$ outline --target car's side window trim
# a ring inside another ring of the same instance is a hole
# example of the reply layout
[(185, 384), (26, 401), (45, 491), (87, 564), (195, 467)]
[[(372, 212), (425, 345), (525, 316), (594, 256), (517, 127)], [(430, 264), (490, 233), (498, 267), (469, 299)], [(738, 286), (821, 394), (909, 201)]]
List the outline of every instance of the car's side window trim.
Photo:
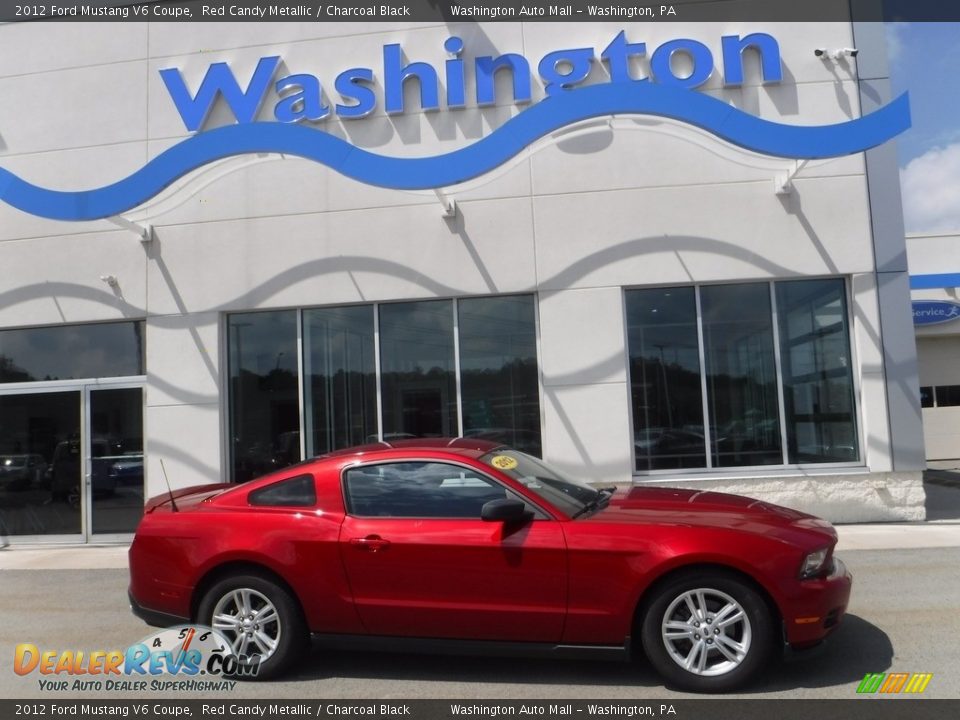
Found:
[(501, 488), (511, 496), (519, 500), (534, 510), (535, 515), (533, 520), (553, 520), (553, 516), (541, 506), (502, 482), (483, 471), (469, 464), (454, 460), (420, 457), (410, 457), (412, 458), (375, 460), (366, 462), (362, 461), (343, 467), (340, 474), (340, 484), (345, 515), (358, 518), (407, 519), (424, 520), (466, 520), (473, 519), (480, 520), (480, 518), (468, 518), (453, 516), (420, 516), (406, 515), (394, 516), (360, 515), (352, 511), (350, 497), (347, 488), (347, 473), (352, 470), (383, 465), (393, 465), (405, 463), (431, 463), (447, 465), (467, 470), (474, 473), (479, 477)]

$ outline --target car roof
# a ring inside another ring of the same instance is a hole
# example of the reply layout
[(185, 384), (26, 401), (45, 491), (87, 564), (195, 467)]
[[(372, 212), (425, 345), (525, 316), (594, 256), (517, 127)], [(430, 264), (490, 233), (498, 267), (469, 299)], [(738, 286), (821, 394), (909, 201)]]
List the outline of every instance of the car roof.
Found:
[(477, 458), (499, 447), (503, 447), (503, 444), (475, 438), (461, 438), (428, 438), (396, 439), (367, 444), (335, 451), (312, 458), (316, 460), (341, 457), (386, 453), (393, 450), (415, 451), (420, 450), (442, 450)]

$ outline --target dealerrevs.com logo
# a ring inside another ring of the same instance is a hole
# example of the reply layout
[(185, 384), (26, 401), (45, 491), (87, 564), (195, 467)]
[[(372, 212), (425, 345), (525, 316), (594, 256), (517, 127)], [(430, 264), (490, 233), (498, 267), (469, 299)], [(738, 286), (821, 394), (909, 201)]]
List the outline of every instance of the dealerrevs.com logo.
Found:
[(241, 656), (234, 651), (229, 641), (218, 631), (200, 624), (170, 628), (151, 635), (123, 650), (96, 651), (41, 649), (33, 643), (21, 643), (16, 646), (14, 656), (14, 672), (21, 676), (39, 675), (38, 681), (39, 689), (45, 691), (203, 691), (232, 690), (236, 683), (233, 678), (251, 678), (257, 675), (261, 659), (259, 655)]

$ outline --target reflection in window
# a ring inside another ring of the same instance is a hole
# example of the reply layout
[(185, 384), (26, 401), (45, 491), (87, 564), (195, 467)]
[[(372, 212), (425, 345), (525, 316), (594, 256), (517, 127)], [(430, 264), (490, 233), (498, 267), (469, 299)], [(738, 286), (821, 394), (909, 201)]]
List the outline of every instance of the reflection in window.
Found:
[(0, 383), (58, 380), (143, 375), (144, 369), (143, 322), (137, 321), (54, 326), (6, 330), (0, 330)]
[[(229, 410), (232, 444), (232, 480), (245, 481), (300, 460), (300, 405), (298, 360), (303, 366), (302, 401), (305, 453), (310, 457), (375, 441), (420, 437), (457, 437), (459, 407), (463, 408), (464, 435), (511, 445), (535, 455), (541, 455), (539, 381), (536, 344), (535, 296), (527, 295), (362, 305), (236, 314), (227, 318), (230, 389)], [(302, 357), (298, 357), (298, 321), (301, 325)], [(461, 380), (458, 402), (457, 361)]]
[(81, 393), (77, 391), (0, 395), (0, 542), (4, 536), (77, 534), (81, 532)]
[(934, 396), (933, 387), (929, 386), (921, 386), (920, 390), (921, 408), (929, 408), (934, 407)]
[(702, 467), (706, 466), (701, 383), (694, 287), (683, 287), (628, 291), (626, 296), (627, 318), (636, 469), (641, 471), (676, 468)]
[(539, 391), (536, 345), (534, 298), (530, 296), (510, 296), (504, 297), (463, 299), (458, 302), (458, 316), (463, 434), (506, 444), (533, 455), (541, 456)]
[(938, 386), (935, 388), (936, 398), (936, 407), (960, 406), (960, 385), (951, 385), (949, 386)]
[(303, 312), (305, 393), (307, 400), (307, 453), (309, 457), (371, 441), (377, 438), (375, 357), (373, 309), (370, 305), (307, 310)]
[(387, 440), (408, 437), (452, 437), (458, 435), (453, 329), (453, 309), (451, 301), (425, 301), (380, 305), (380, 338), (383, 438)]
[(780, 424), (769, 289), (768, 283), (701, 287), (701, 302), (713, 465), (719, 467), (782, 464)]
[(843, 281), (839, 279), (826, 279), (776, 283), (789, 462), (794, 463), (855, 461), (858, 457), (858, 451), (847, 316)]
[(272, 470), (284, 467), (300, 460), (297, 341), (297, 313), (293, 310), (237, 314), (228, 317), (228, 348), (229, 358), (231, 438), (233, 446), (233, 478), (239, 482), (246, 481)]
[(404, 462), (353, 468), (346, 472), (346, 498), (349, 513), (356, 516), (375, 517), (480, 518), (483, 505), (489, 501), (506, 499), (507, 495), (505, 488), (480, 475), (460, 466), (426, 462)]

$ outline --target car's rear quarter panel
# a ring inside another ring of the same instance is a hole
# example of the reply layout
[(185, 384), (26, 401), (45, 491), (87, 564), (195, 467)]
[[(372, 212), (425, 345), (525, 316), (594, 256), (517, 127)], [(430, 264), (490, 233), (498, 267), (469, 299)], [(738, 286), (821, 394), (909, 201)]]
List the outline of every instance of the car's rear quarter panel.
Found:
[(187, 512), (154, 512), (144, 518), (131, 549), (131, 590), (139, 602), (149, 609), (191, 618), (196, 608), (195, 592), (211, 574), (228, 564), (239, 563), (261, 567), (277, 575), (290, 586), (300, 601), (309, 627), (314, 632), (360, 632), (361, 628), (339, 554), (338, 539), (344, 511), (335, 467), (332, 471), (314, 473), (319, 501), (316, 508), (251, 507), (246, 503), (247, 489), (232, 492)]

